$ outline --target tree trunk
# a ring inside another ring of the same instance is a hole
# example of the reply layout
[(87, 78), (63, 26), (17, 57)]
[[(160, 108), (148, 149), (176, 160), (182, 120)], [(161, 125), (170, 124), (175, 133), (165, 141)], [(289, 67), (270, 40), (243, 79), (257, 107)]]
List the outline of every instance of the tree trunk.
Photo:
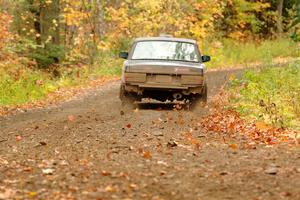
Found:
[(283, 25), (282, 21), (283, 21), (282, 17), (283, 11), (283, 6), (284, 0), (278, 0), (277, 11), (278, 15), (277, 24), (278, 37), (282, 37), (283, 29)]
[(42, 22), (41, 20), (42, 28), (42, 34), (44, 41), (46, 41), (50, 35), (52, 38), (52, 44), (59, 45), (60, 43), (60, 23), (59, 19), (60, 13), (60, 0), (53, 0), (52, 3), (47, 6), (44, 6), (44, 8), (42, 14)]
[(103, 39), (105, 30), (105, 24), (104, 19), (103, 8), (101, 4), (100, 0), (96, 0), (96, 6), (98, 19), (97, 22), (97, 32), (100, 39)]
[(35, 19), (34, 24), (34, 29), (36, 34), (35, 39), (36, 39), (36, 43), (37, 45), (41, 45), (42, 43), (41, 34), (42, 36), (42, 29), (41, 22), (42, 18), (41, 14), (42, 6), (36, 7), (35, 8), (34, 1), (32, 0), (28, 0), (29, 7), (29, 11), (31, 12)]
[(55, 21), (56, 19), (57, 25), (55, 28), (53, 35), (53, 43), (57, 45), (60, 45), (60, 16), (59, 18), (60, 14), (60, 0), (56, 0), (52, 2), (54, 2), (53, 9), (54, 17)]

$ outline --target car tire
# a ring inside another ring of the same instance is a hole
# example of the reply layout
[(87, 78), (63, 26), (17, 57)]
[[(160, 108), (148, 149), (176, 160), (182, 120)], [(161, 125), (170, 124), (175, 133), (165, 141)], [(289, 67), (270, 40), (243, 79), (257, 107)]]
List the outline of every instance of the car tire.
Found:
[(120, 86), (119, 97), (122, 103), (122, 107), (134, 108), (135, 107), (134, 105), (134, 101), (135, 103), (136, 99), (134, 95), (130, 93), (125, 90), (125, 86), (123, 84)]
[(202, 94), (201, 93), (200, 101), (205, 104), (207, 103), (208, 97), (208, 91), (207, 84), (205, 83)]
[(201, 94), (196, 95), (194, 102), (195, 100), (195, 108), (204, 108), (206, 106), (208, 97), (207, 90), (207, 86), (205, 83), (203, 90)]

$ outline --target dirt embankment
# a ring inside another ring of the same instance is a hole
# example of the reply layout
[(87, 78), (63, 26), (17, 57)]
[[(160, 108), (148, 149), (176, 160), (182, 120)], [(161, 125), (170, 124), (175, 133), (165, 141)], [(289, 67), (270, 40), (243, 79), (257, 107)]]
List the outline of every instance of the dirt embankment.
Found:
[[(300, 152), (298, 147), (290, 147), (286, 145), (268, 146), (258, 146), (254, 149), (229, 148), (228, 143), (237, 143), (238, 138), (230, 138), (225, 135), (204, 133), (199, 124), (199, 117), (204, 116), (209, 112), (209, 108), (195, 108), (191, 110), (175, 111), (166, 107), (161, 109), (157, 106), (146, 106), (138, 110), (121, 112), (122, 110), (118, 95), (119, 82), (114, 82), (93, 91), (87, 96), (63, 104), (56, 108), (52, 108), (27, 112), (12, 116), (0, 118), (0, 199), (181, 199), (247, 199), (251, 200), (264, 199), (300, 199)], [(233, 73), (239, 76), (241, 70), (209, 72), (208, 77), (209, 96), (213, 96)]]

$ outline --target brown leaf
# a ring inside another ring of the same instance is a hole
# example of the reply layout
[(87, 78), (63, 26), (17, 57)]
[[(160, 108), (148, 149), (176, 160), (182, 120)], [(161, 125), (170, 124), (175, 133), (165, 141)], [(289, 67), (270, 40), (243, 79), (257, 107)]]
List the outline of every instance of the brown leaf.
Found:
[(68, 117), (68, 121), (73, 122), (75, 122), (76, 118), (74, 115), (69, 115)]
[(32, 198), (36, 196), (37, 194), (37, 192), (29, 192), (28, 195)]
[(144, 153), (143, 151), (143, 157), (146, 159), (151, 159), (152, 157), (151, 153), (149, 151), (145, 151)]
[(108, 185), (105, 189), (106, 192), (115, 192), (115, 188), (112, 187), (114, 186)]
[(101, 173), (103, 176), (111, 176), (111, 173), (103, 170)]
[(255, 124), (257, 128), (263, 131), (266, 131), (270, 129), (271, 128), (273, 127), (271, 127), (265, 123), (263, 122), (259, 122), (261, 121), (255, 123)]
[(22, 136), (18, 135), (17, 137), (16, 135), (16, 141), (21, 141), (22, 140)]
[(179, 144), (175, 141), (171, 141), (173, 140), (169, 141), (167, 144), (167, 147), (172, 148), (173, 147), (177, 147), (178, 145)]
[(30, 167), (27, 167), (22, 170), (25, 172), (32, 172), (34, 170)]
[(236, 144), (230, 144), (229, 147), (233, 149), (237, 149), (238, 147), (238, 145)]
[(137, 185), (133, 183), (131, 183), (130, 185), (129, 183), (129, 188), (133, 189), (133, 190), (137, 189)]

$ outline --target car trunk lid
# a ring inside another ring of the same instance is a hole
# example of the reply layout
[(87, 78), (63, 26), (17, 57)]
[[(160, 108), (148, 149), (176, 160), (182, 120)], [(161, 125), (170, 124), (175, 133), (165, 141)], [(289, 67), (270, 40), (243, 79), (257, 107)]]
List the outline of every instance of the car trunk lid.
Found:
[(203, 73), (203, 66), (199, 63), (188, 62), (174, 61), (155, 61), (151, 60), (147, 61), (146, 61), (137, 60), (129, 62), (129, 64), (127, 70), (127, 72), (138, 73), (155, 74), (159, 74), (164, 75), (164, 74), (169, 75), (182, 75), (186, 74), (193, 75), (199, 75)]

